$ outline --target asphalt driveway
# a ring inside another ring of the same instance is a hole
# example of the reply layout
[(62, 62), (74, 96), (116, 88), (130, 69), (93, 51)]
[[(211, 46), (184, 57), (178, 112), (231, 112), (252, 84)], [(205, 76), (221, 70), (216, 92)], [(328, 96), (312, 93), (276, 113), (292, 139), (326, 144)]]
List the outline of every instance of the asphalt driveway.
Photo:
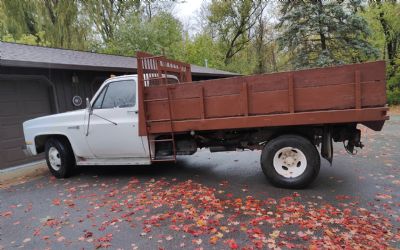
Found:
[(336, 145), (333, 166), (323, 160), (319, 177), (309, 188), (302, 190), (290, 190), (275, 188), (268, 183), (262, 173), (259, 163), (260, 152), (255, 151), (216, 153), (212, 154), (203, 150), (190, 157), (181, 157), (176, 165), (145, 166), (139, 167), (83, 167), (79, 174), (69, 179), (59, 180), (52, 177), (45, 171), (21, 184), (3, 187), (0, 191), (0, 249), (18, 248), (23, 247), (31, 249), (99, 248), (126, 249), (202, 249), (309, 248), (313, 249), (341, 247), (356, 248), (400, 248), (400, 116), (392, 116), (382, 132), (377, 133), (365, 130), (363, 137), (365, 148), (354, 156), (348, 155), (340, 144)]

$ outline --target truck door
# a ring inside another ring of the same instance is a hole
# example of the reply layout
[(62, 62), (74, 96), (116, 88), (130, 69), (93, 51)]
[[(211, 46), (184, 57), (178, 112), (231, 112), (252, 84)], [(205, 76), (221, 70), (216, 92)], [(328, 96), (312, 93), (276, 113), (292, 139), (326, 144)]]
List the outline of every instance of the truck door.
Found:
[(138, 135), (138, 118), (137, 97), (136, 92), (137, 88), (135, 80), (130, 79), (117, 80), (109, 82), (100, 92), (93, 104), (92, 113), (90, 116), (90, 121), (86, 121), (89, 125), (88, 129), (87, 142), (92, 152), (96, 157), (101, 158), (141, 157), (149, 157), (145, 148), (146, 138), (143, 138)]

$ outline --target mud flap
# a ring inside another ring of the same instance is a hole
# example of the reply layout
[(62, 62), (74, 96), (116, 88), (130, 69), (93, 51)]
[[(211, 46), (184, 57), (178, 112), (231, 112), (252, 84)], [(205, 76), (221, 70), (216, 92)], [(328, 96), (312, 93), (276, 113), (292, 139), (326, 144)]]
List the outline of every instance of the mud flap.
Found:
[(325, 127), (324, 129), (322, 141), (321, 146), (321, 156), (324, 158), (332, 165), (333, 157), (333, 143), (331, 133), (329, 127)]

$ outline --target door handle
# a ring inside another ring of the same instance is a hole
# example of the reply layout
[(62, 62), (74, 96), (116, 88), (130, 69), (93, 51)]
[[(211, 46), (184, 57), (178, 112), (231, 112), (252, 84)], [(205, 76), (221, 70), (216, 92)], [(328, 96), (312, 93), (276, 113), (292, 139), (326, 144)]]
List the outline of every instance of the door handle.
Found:
[(128, 110), (127, 113), (133, 113), (138, 114), (138, 111), (130, 110)]

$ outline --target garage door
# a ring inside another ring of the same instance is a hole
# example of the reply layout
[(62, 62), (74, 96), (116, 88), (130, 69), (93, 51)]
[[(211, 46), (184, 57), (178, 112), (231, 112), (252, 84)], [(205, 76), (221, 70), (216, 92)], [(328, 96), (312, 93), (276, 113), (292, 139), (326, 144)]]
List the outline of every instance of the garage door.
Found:
[(24, 139), (22, 127), (22, 122), (29, 119), (45, 115), (51, 114), (50, 95), (49, 86), (37, 79), (13, 79), (0, 75), (0, 169), (1, 169), (29, 162), (43, 158), (43, 156), (34, 157), (26, 157), (20, 148), (24, 145)]

